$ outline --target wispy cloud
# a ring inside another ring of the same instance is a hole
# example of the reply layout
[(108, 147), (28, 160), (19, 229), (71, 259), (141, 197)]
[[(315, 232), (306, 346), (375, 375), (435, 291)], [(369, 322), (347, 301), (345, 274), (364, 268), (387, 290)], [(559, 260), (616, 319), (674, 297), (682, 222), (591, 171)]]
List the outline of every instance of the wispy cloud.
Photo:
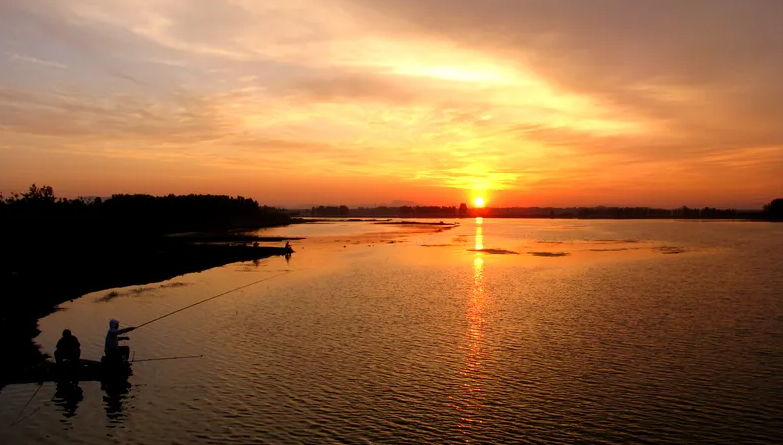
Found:
[(44, 60), (29, 56), (12, 53), (6, 53), (10, 61), (17, 61), (36, 64), (45, 66), (50, 67), (62, 69), (66, 69), (69, 67), (64, 64), (52, 61)]

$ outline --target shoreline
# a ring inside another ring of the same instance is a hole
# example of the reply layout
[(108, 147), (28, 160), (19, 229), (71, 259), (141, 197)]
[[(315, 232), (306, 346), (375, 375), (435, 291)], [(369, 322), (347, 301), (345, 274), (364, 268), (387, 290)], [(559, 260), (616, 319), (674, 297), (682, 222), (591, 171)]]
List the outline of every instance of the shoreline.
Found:
[[(458, 224), (462, 220), (469, 220), (480, 218), (489, 220), (493, 219), (508, 220), (567, 220), (590, 221), (662, 221), (695, 222), (765, 222), (777, 223), (783, 222), (783, 218), (757, 217), (717, 218), (681, 217), (624, 217), (598, 216), (582, 217), (557, 215), (553, 216), (515, 216), (474, 214), (463, 216), (450, 216), (446, 217), (437, 215), (433, 216), (424, 215), (420, 216), (392, 217), (366, 217), (358, 216), (353, 218), (339, 217), (314, 217), (304, 216), (304, 218), (312, 218), (311, 222), (373, 222), (377, 224), (421, 224), (434, 225), (441, 224), (445, 225), (452, 224), (444, 221), (451, 220)], [(418, 222), (408, 220), (436, 220), (443, 221), (442, 223)]]
[[(0, 347), (5, 353), (6, 365), (0, 368), (0, 388), (8, 376), (36, 365), (49, 358), (34, 341), (39, 334), (38, 321), (57, 310), (59, 304), (77, 299), (89, 293), (112, 288), (149, 284), (169, 280), (188, 273), (196, 273), (234, 263), (256, 260), (289, 254), (283, 246), (258, 245), (258, 243), (274, 243), (302, 238), (267, 237), (248, 235), (257, 228), (237, 229), (212, 232), (196, 232), (144, 239), (140, 237), (123, 240), (118, 236), (114, 243), (102, 242), (79, 243), (69, 242), (58, 243), (25, 251), (6, 252), (6, 261), (15, 267), (0, 272), (0, 287), (4, 296), (0, 302), (3, 308), (0, 318)], [(283, 227), (290, 224), (281, 224), (276, 227)], [(301, 220), (294, 223), (307, 223)]]

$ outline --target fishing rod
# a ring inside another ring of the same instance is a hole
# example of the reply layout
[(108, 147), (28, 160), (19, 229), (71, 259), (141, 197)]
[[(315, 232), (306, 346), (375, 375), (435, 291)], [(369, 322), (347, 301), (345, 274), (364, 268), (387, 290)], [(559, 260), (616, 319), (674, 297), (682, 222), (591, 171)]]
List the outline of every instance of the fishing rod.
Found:
[[(228, 294), (281, 276), (291, 272), (289, 269), (284, 272), (270, 277), (264, 278), (256, 281), (221, 293), (197, 302), (172, 312), (163, 315), (140, 325), (135, 328), (136, 329), (160, 320), (195, 306), (199, 305)], [(10, 426), (13, 426), (36, 413), (40, 407), (24, 418), (19, 418), (29, 405), (43, 386), (41, 382), (38, 387), (24, 406)], [(138, 362), (167, 360), (196, 358), (200, 358), (204, 355), (196, 356), (180, 356), (134, 360), (130, 362)]]
[(291, 271), (287, 271), (282, 273), (253, 282), (230, 290), (208, 298), (197, 302), (177, 310), (154, 319), (135, 327), (136, 330), (144, 326), (160, 320), (195, 306), (205, 303), (209, 301), (228, 294), (260, 283), (266, 281), (276, 278), (285, 274), (289, 273)]
[(202, 355), (195, 355), (191, 356), (175, 356), (171, 357), (155, 358), (145, 359), (135, 360), (131, 360), (131, 364), (132, 363), (144, 362), (151, 361), (170, 360), (181, 359), (200, 358), (204, 356)]

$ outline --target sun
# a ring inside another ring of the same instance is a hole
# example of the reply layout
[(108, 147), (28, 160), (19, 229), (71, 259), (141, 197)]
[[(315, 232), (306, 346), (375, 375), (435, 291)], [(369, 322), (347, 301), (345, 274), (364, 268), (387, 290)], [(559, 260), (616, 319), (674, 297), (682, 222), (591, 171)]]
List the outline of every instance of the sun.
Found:
[(475, 206), (480, 208), (485, 206), (485, 199), (482, 197), (476, 197), (474, 200), (474, 204)]

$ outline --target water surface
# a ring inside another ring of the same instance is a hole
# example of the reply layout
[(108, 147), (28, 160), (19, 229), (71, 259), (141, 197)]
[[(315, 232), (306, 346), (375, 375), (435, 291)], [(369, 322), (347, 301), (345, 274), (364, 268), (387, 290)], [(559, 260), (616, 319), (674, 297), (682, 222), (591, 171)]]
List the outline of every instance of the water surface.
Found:
[(40, 321), (39, 344), (50, 354), (63, 328), (71, 328), (80, 339), (84, 358), (99, 358), (109, 318), (119, 318), (124, 325), (139, 324), (216, 294), (259, 280), (268, 279), (131, 332), (136, 359), (204, 354), (200, 359), (136, 363), (127, 388), (101, 389), (100, 383), (82, 382), (76, 392), (45, 383), (22, 416), (31, 416), (9, 428), (38, 385), (10, 385), (0, 392), (0, 443), (142, 443), (146, 444), (203, 443), (783, 443), (783, 298), (783, 225), (761, 223), (642, 221), (464, 220), (456, 229), (429, 234), (418, 228), (342, 222), (332, 227), (300, 226), (266, 231), (271, 236), (313, 236), (293, 244), (297, 251), (288, 262), (284, 257), (234, 264), (164, 282), (88, 294)]

